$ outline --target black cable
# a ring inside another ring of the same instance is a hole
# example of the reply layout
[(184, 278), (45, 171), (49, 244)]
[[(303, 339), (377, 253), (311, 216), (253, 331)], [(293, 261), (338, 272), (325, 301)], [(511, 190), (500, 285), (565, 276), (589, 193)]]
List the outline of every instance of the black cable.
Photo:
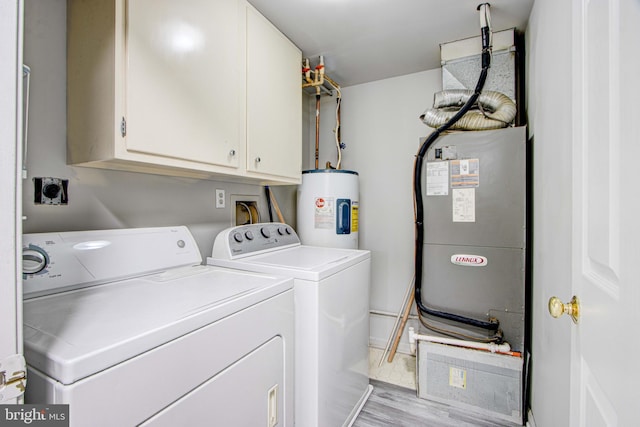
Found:
[(459, 332), (438, 327), (428, 322), (427, 319), (418, 312), (418, 316), (420, 321), (423, 326), (430, 330), (441, 334), (447, 336), (458, 339), (477, 342), (486, 342), (503, 343), (503, 336), (501, 330), (496, 331), (493, 337), (488, 338), (486, 337), (480, 337), (472, 336)]
[(482, 70), (473, 94), (464, 105), (451, 119), (431, 133), (421, 146), (417, 155), (414, 167), (414, 196), (416, 211), (415, 219), (416, 225), (415, 260), (415, 299), (418, 310), (423, 313), (433, 316), (493, 331), (498, 330), (499, 324), (498, 320), (483, 321), (451, 313), (431, 309), (422, 303), (423, 246), (424, 242), (424, 214), (421, 178), (423, 162), (423, 158), (436, 140), (468, 111), (472, 108), (481, 92), (486, 80), (491, 61), (490, 46), (490, 29), (487, 25), (481, 28), (482, 42)]
[(269, 222), (273, 222), (272, 206), (271, 199), (270, 195), (271, 197), (270, 191), (271, 191), (269, 186), (265, 186), (265, 191), (267, 202), (268, 211), (269, 217)]

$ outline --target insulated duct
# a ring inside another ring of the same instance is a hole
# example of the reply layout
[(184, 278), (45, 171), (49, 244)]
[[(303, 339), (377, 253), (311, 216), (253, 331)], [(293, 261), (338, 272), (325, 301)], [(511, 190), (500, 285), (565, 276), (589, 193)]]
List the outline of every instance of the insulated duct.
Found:
[[(497, 129), (509, 126), (513, 122), (517, 111), (515, 103), (507, 96), (499, 92), (493, 91), (485, 91), (478, 96), (476, 104), (477, 110), (470, 110), (448, 128), (452, 130), (486, 130)], [(426, 125), (435, 128), (442, 126), (454, 117), (458, 110), (474, 95), (472, 90), (459, 89), (442, 91), (435, 94), (433, 108), (425, 111), (420, 117)]]

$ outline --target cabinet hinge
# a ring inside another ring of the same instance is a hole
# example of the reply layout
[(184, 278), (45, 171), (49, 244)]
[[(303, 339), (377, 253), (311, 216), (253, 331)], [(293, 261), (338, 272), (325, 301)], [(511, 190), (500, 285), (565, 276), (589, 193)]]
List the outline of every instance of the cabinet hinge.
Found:
[(122, 117), (120, 129), (121, 131), (121, 136), (124, 137), (126, 136), (126, 121), (124, 117)]
[(24, 394), (26, 383), (26, 362), (22, 354), (16, 354), (0, 360), (0, 402), (7, 401), (21, 396)]

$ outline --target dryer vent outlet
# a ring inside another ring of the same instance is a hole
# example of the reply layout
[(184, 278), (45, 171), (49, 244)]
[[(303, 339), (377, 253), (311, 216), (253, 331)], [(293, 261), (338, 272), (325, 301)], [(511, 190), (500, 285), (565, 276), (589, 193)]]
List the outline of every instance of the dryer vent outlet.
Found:
[(260, 195), (252, 194), (231, 194), (229, 198), (229, 205), (231, 212), (230, 225), (235, 226), (253, 224), (261, 222), (260, 212), (259, 209), (261, 197)]
[(260, 217), (258, 209), (258, 205), (256, 201), (236, 201), (235, 208), (235, 225), (242, 225), (260, 223)]

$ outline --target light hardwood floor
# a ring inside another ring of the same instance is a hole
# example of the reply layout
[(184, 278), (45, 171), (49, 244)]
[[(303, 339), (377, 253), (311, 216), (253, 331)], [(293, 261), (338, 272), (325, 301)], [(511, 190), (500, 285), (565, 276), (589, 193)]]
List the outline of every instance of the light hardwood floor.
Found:
[(369, 372), (370, 382), (374, 388), (372, 393), (352, 427), (386, 427), (391, 426), (422, 427), (484, 427), (505, 426), (512, 427), (516, 425), (505, 421), (489, 420), (482, 416), (444, 404), (428, 401), (417, 397), (416, 388), (416, 361), (415, 356), (400, 353), (396, 353), (392, 363), (388, 363), (386, 356), (383, 360), (383, 350), (371, 347), (369, 355)]
[(507, 422), (482, 419), (482, 417), (466, 411), (446, 405), (421, 399), (416, 396), (416, 390), (372, 379), (370, 382), (374, 388), (372, 393), (353, 425), (353, 427), (386, 427), (390, 426), (409, 427), (427, 426), (432, 427), (512, 427), (516, 425)]

